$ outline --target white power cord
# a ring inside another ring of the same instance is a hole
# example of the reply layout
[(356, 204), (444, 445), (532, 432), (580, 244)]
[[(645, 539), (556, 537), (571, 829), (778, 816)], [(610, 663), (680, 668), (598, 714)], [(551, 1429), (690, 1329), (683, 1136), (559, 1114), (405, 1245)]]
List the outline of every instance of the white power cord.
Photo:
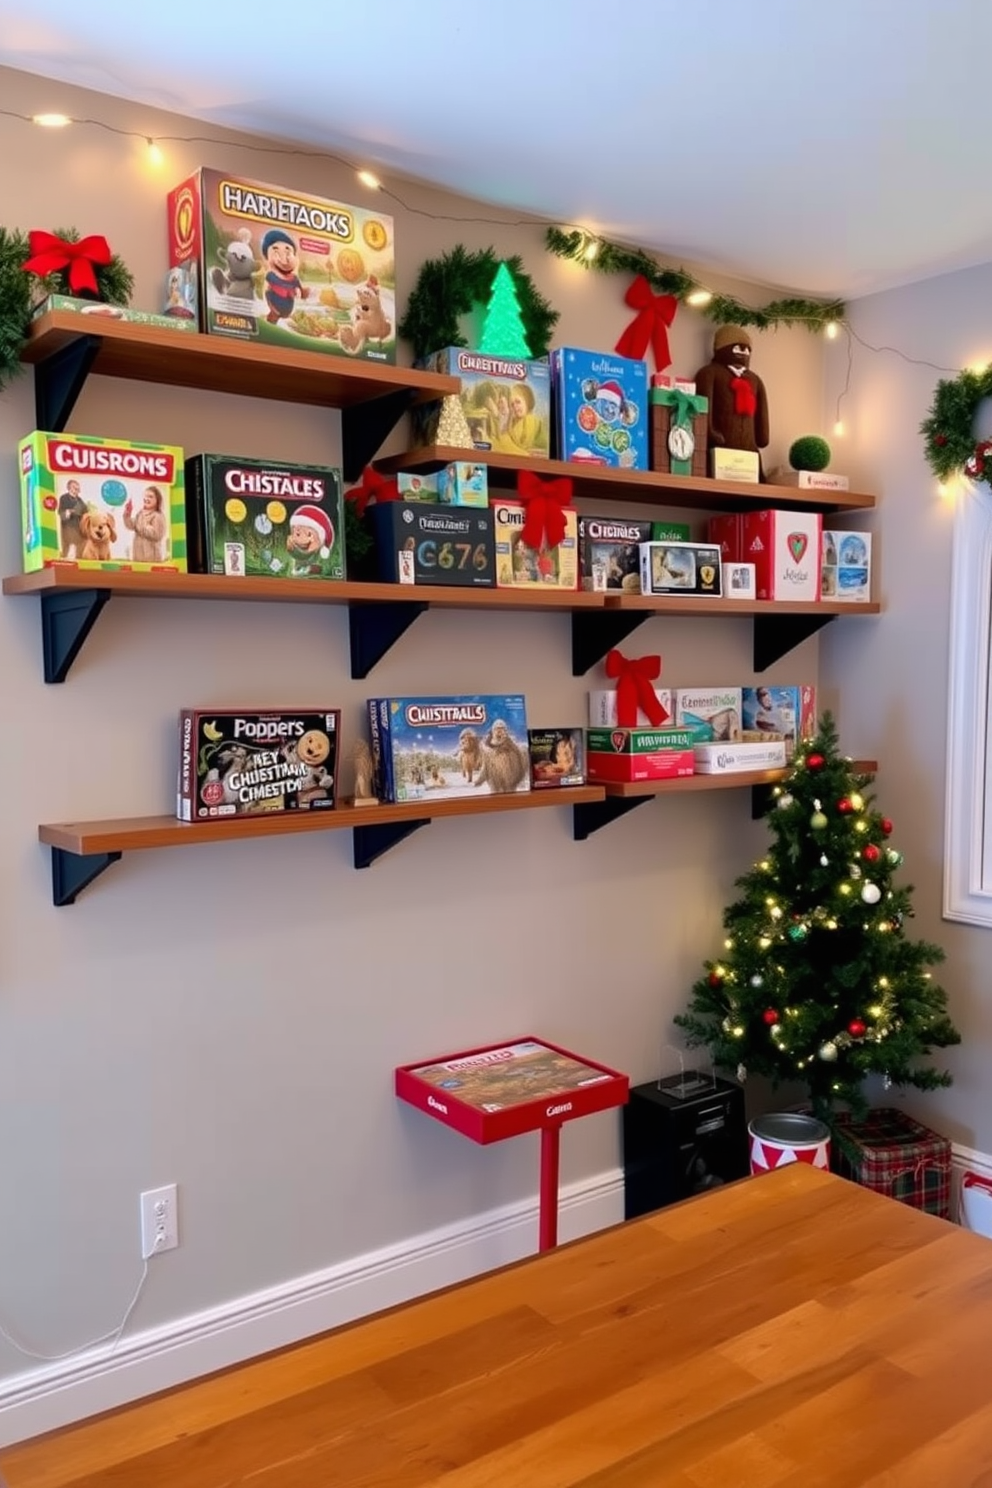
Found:
[(0, 1336), (18, 1352), (36, 1360), (47, 1362), (57, 1362), (90, 1349), (96, 1348), (112, 1339), (110, 1353), (115, 1350), (137, 1304), (142, 1293), (148, 1274), (148, 1261), (145, 1260), (141, 1276), (136, 1289), (118, 1327), (95, 1339), (60, 1353), (52, 1354), (38, 1352), (20, 1343), (0, 1322)]

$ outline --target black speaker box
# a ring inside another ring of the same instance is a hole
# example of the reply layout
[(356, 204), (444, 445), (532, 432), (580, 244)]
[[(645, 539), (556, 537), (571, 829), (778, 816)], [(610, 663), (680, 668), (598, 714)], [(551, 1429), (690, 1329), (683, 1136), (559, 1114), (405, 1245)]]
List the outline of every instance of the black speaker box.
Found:
[(682, 1074), (631, 1088), (629, 1103), (623, 1108), (623, 1152), (625, 1191), (625, 1218), (631, 1219), (706, 1190), (749, 1175), (750, 1167), (743, 1090), (730, 1082), (691, 1070)]

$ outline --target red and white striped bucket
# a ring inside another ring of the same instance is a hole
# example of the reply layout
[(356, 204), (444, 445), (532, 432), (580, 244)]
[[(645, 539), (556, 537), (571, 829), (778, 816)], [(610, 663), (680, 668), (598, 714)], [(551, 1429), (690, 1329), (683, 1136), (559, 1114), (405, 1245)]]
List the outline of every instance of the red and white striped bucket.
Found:
[(759, 1174), (793, 1162), (803, 1162), (828, 1171), (830, 1162), (830, 1133), (826, 1125), (815, 1118), (803, 1114), (783, 1112), (770, 1114), (756, 1118), (749, 1123), (751, 1174)]

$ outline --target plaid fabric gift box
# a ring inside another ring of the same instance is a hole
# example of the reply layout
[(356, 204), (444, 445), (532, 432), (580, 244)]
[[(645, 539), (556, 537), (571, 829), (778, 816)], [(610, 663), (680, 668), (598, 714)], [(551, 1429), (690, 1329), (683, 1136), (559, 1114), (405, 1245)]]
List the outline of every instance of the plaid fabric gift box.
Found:
[(879, 1108), (869, 1112), (866, 1118), (857, 1122), (848, 1114), (839, 1114), (834, 1121), (833, 1166), (836, 1173), (875, 1191), (945, 1219), (949, 1217), (951, 1146), (949, 1141), (895, 1108)]

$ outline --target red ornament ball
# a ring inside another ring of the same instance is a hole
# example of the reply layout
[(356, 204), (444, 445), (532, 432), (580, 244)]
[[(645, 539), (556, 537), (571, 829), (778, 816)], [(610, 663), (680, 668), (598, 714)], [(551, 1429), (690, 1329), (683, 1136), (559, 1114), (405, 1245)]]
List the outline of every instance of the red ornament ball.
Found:
[(937, 434), (934, 438), (934, 442), (935, 446), (942, 448), (946, 446), (948, 442), (948, 440), (946, 436), (942, 434)]
[(848, 1032), (854, 1038), (859, 1038), (863, 1037), (867, 1030), (866, 1025), (862, 1020), (856, 1018), (851, 1020), (848, 1026)]
[(837, 805), (838, 812), (842, 814), (850, 814), (854, 809), (851, 800), (845, 797), (840, 800)]
[(778, 1011), (773, 1008), (767, 1008), (763, 1014), (763, 1020), (766, 1025), (771, 1026), (779, 1022), (780, 1018)]
[(879, 860), (881, 853), (880, 848), (875, 844), (869, 842), (864, 849), (862, 855), (865, 860), (869, 862), (875, 862)]
[(723, 977), (714, 970), (709, 973), (708, 978), (708, 983), (711, 988), (719, 988), (723, 983)]
[(825, 763), (825, 759), (823, 755), (818, 753), (808, 755), (806, 763), (808, 768), (812, 770), (818, 770), (822, 768)]
[(887, 818), (882, 818), (880, 824), (882, 832), (886, 837), (890, 836), (893, 829), (893, 822)]

